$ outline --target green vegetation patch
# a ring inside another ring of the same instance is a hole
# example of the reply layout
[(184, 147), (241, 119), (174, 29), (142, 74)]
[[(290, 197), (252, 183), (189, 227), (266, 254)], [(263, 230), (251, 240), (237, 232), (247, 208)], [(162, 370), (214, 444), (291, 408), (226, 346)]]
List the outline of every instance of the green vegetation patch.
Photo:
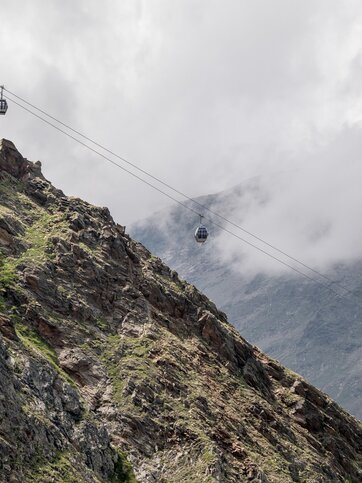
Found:
[(3, 298), (0, 293), (0, 313), (6, 313), (6, 306), (5, 302)]
[(21, 192), (24, 188), (24, 183), (10, 175), (10, 174), (2, 170), (0, 181), (0, 195), (5, 194), (8, 199), (16, 200)]
[(50, 238), (54, 236), (60, 236), (67, 232), (68, 228), (64, 214), (53, 214), (42, 209), (36, 209), (34, 219), (32, 224), (26, 228), (24, 235), (19, 238), (29, 247), (18, 257), (6, 257), (3, 255), (0, 260), (1, 268), (0, 288), (14, 283), (17, 277), (16, 272), (16, 267), (22, 264), (37, 266), (43, 264), (52, 257), (51, 251), (47, 251)]
[(24, 403), (21, 408), (23, 413), (27, 415), (27, 417), (34, 418), (38, 420), (40, 422), (46, 427), (51, 427), (51, 422), (47, 417), (45, 413), (37, 406), (28, 403)]
[(16, 275), (15, 270), (12, 266), (7, 263), (9, 259), (0, 249), (0, 296), (8, 288), (12, 287), (16, 280)]
[(109, 324), (105, 319), (101, 318), (100, 317), (97, 321), (96, 319), (96, 325), (99, 329), (103, 331), (107, 331), (109, 328)]
[(94, 247), (88, 245), (83, 242), (78, 242), (78, 246), (81, 248), (93, 258), (97, 259), (96, 260), (100, 257), (101, 257), (101, 250), (98, 246)]
[[(80, 467), (73, 463), (68, 452), (61, 452), (51, 461), (46, 463), (42, 462), (30, 471), (26, 481), (29, 483), (49, 482), (76, 483), (82, 483), (89, 480), (85, 480), (76, 468)], [(94, 479), (95, 483), (101, 480)]]
[[(43, 456), (32, 468), (28, 470), (26, 481), (28, 483), (38, 483), (42, 482), (47, 483), (53, 482), (72, 483), (81, 483), (90, 481), (88, 473), (88, 478), (84, 478), (84, 470), (80, 469), (78, 464), (74, 461), (69, 452), (60, 452), (50, 461), (45, 462)], [(114, 470), (113, 475), (107, 480), (113, 483), (137, 483), (132, 466), (126, 457), (124, 453), (117, 451), (118, 458), (114, 466)], [(93, 472), (91, 474), (93, 483), (97, 483), (101, 481)]]
[(118, 335), (112, 335), (101, 341), (93, 341), (93, 346), (97, 345), (102, 351), (101, 359), (107, 369), (108, 375), (112, 383), (115, 401), (124, 405), (127, 401), (127, 397), (124, 396), (123, 391), (126, 383), (131, 376), (139, 383), (154, 377), (157, 370), (154, 366), (153, 362), (149, 359), (148, 355), (154, 346), (155, 342), (147, 337), (126, 337)]
[(156, 272), (152, 272), (152, 277), (155, 277), (156, 281), (163, 287), (176, 293), (179, 295), (184, 295), (184, 290), (185, 290), (183, 286), (177, 283), (168, 276)]
[(24, 241), (31, 245), (21, 256), (18, 262), (31, 262), (37, 264), (44, 262), (51, 257), (46, 251), (47, 245), (48, 247), (49, 238), (59, 235), (67, 231), (68, 227), (63, 214), (52, 214), (44, 210), (38, 216), (31, 226), (26, 229), (24, 236)]
[(35, 330), (24, 324), (20, 322), (16, 322), (15, 327), (16, 333), (19, 338), (28, 349), (35, 351), (39, 355), (46, 359), (50, 364), (58, 373), (65, 381), (74, 387), (76, 387), (75, 382), (71, 378), (59, 365), (58, 358), (55, 351), (49, 345)]
[(111, 483), (137, 483), (133, 470), (132, 465), (128, 461), (126, 457), (122, 452), (118, 452), (118, 458), (115, 464), (114, 475), (110, 478)]

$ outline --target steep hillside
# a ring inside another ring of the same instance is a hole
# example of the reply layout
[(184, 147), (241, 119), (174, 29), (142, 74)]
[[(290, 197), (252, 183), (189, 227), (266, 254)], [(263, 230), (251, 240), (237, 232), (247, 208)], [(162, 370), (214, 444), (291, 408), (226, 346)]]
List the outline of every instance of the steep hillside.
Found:
[(110, 482), (134, 481), (133, 473), (139, 482), (285, 482), (292, 481), (319, 482), (361, 481), (362, 429), (359, 423), (325, 395), (245, 341), (210, 301), (144, 248), (126, 235), (123, 227), (114, 223), (107, 209), (94, 207), (78, 199), (67, 197), (42, 177), (39, 163), (33, 164), (22, 157), (11, 142), (2, 140), (0, 147), (0, 242), (1, 246), (0, 307), (0, 473), (2, 482)]
[[(348, 287), (356, 296), (339, 299), (323, 287), (290, 272), (282, 276), (268, 276), (261, 274), (251, 278), (218, 261), (218, 251), (213, 242), (219, 231), (210, 225), (211, 236), (207, 244), (200, 249), (194, 242), (192, 234), (197, 221), (193, 215), (177, 206), (169, 212), (160, 213), (132, 227), (131, 234), (182, 276), (202, 290), (209, 297), (227, 314), (230, 321), (248, 340), (295, 371), (301, 374), (319, 388), (326, 392), (350, 412), (362, 420), (362, 359), (361, 355), (362, 335), (362, 309), (358, 301), (362, 295), (362, 260), (347, 265), (337, 264), (325, 274)], [(256, 205), (264, 203), (264, 197), (257, 178), (230, 191), (198, 199), (202, 203), (219, 212), (223, 212), (223, 206), (233, 206), (237, 199), (240, 215), (248, 213), (250, 200)]]

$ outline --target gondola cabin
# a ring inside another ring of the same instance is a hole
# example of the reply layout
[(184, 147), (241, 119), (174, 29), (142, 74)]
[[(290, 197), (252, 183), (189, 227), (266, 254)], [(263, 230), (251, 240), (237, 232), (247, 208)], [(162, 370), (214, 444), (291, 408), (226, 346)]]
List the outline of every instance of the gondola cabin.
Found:
[(0, 115), (5, 115), (8, 108), (7, 101), (4, 99), (0, 99)]
[(206, 228), (202, 223), (202, 219), (203, 217), (202, 215), (198, 215), (200, 216), (200, 223), (198, 227), (196, 229), (194, 236), (197, 243), (205, 243), (207, 239), (208, 235), (208, 232)]
[(3, 98), (3, 91), (4, 87), (2, 85), (0, 88), (1, 89), (0, 98), (0, 115), (5, 115), (7, 111), (8, 107), (8, 105), (6, 99)]

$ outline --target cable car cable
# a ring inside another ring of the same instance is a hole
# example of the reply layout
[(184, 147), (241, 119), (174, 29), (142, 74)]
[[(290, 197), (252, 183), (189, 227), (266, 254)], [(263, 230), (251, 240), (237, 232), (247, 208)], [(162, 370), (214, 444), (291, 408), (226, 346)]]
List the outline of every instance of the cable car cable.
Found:
[[(9, 100), (31, 114), (44, 122), (88, 149), (122, 170), (156, 190), (181, 206), (199, 216), (198, 212), (184, 203), (170, 195), (146, 180), (129, 170), (125, 168), (90, 146), (55, 125), (14, 100), (8, 97)], [(222, 230), (228, 233), (243, 242), (254, 248), (306, 278), (325, 287), (339, 297), (347, 298), (344, 295), (337, 292), (330, 286), (308, 275), (284, 261), (273, 255), (261, 248), (248, 241), (214, 221), (204, 216), (205, 220)]]
[(182, 206), (193, 212), (194, 214), (199, 215), (197, 211), (192, 209), (170, 195), (147, 181), (131, 171), (127, 169), (85, 143), (53, 124), (19, 103), (8, 97), (11, 102), (17, 105), (31, 114), (49, 125), (57, 130), (75, 141), (88, 149), (94, 153), (100, 156), (117, 167), (121, 169), (137, 179), (143, 182)]
[[(177, 199), (131, 171), (117, 163), (113, 160), (93, 148), (42, 117), (32, 111), (9, 97), (8, 98), (10, 101), (42, 121), (73, 140), (117, 167), (121, 169), (140, 181), (146, 184), (167, 197), (181, 206), (199, 216), (198, 212), (181, 201)], [(208, 222), (250, 246), (254, 248), (297, 273), (309, 280), (322, 286), (329, 290), (339, 297), (348, 300), (346, 296), (337, 292), (330, 286), (310, 276), (293, 266), (275, 256), (270, 253), (238, 235), (209, 218), (204, 217)], [(355, 295), (352, 291), (351, 294)]]
[(264, 244), (293, 261), (299, 264), (319, 276), (332, 283), (336, 284), (348, 293), (355, 295), (352, 291), (339, 282), (329, 277), (296, 258), (256, 235), (229, 219), (211, 209), (157, 177), (109, 149), (63, 122), (21, 97), (4, 87), (5, 91), (58, 123), (100, 148), (131, 166), (171, 190), (212, 214), (240, 230)]

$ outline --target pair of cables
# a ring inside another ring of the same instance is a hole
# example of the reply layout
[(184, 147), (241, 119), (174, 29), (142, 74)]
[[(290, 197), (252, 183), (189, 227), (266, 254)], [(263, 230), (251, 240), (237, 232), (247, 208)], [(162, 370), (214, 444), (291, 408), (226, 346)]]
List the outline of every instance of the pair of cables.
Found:
[[(109, 149), (88, 136), (82, 133), (11, 91), (3, 87), (6, 94), (6, 99), (69, 138), (76, 142), (103, 159), (166, 197), (183, 208), (198, 216), (200, 215), (200, 210), (203, 210), (203, 220), (216, 227), (245, 244), (252, 247), (272, 259), (312, 282), (318, 284), (333, 293), (340, 298), (344, 298), (348, 295), (356, 296), (351, 290), (305, 263), (298, 258), (291, 255), (260, 237), (254, 234), (232, 220), (201, 203), (159, 178)], [(249, 236), (256, 242), (248, 240), (234, 231), (235, 228), (240, 232)], [(288, 261), (281, 259), (280, 255), (284, 256)], [(263, 245), (258, 247), (257, 242)], [(176, 198), (177, 195), (183, 199)], [(209, 215), (205, 216), (206, 211)], [(271, 254), (269, 249), (273, 250)]]

